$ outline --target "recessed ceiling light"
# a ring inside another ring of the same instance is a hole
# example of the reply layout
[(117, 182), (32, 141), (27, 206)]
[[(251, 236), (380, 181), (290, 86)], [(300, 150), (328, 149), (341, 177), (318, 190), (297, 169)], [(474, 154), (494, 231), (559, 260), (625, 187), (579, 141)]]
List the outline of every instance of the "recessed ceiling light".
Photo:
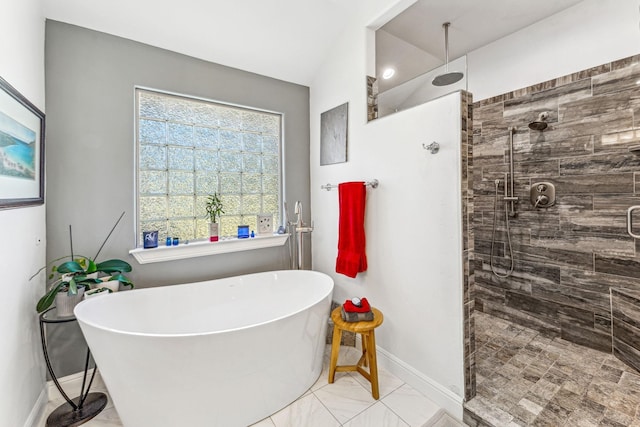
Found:
[(391, 68), (387, 68), (383, 71), (382, 78), (385, 79), (389, 79), (395, 75), (395, 69)]

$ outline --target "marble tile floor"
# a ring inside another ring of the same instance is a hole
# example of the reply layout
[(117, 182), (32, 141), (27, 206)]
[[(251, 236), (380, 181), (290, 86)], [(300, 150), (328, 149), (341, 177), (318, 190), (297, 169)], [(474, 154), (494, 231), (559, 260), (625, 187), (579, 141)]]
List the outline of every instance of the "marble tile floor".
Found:
[(477, 311), (475, 317), (477, 396), (465, 404), (464, 421), (469, 426), (515, 427), (519, 426), (588, 427), (602, 426), (619, 427), (640, 427), (640, 374), (611, 355), (580, 346), (559, 338), (549, 338), (535, 331)]
[[(326, 346), (324, 368), (316, 383), (302, 396), (290, 405), (269, 417), (253, 425), (252, 427), (396, 427), (458, 427), (462, 425), (431, 401), (398, 378), (379, 367), (380, 397), (378, 401), (373, 399), (370, 392), (370, 385), (360, 374), (353, 372), (338, 372), (334, 384), (328, 384), (328, 367), (330, 346)], [(110, 399), (105, 409), (93, 419), (83, 425), (89, 427), (112, 427), (123, 426)], [(50, 399), (42, 419), (36, 427), (44, 427), (47, 416), (64, 401), (52, 385), (50, 393)], [(339, 360), (341, 364), (355, 363), (359, 357), (359, 351), (352, 347), (342, 346)], [(70, 396), (76, 396), (79, 392), (81, 377), (65, 382), (62, 386)], [(108, 393), (98, 373), (91, 390)]]

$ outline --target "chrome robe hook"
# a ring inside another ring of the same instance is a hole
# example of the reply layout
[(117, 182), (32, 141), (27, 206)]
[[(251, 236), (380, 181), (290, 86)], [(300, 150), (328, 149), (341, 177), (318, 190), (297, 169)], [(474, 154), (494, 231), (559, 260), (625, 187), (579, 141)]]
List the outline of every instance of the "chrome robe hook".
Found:
[(423, 148), (430, 151), (432, 155), (433, 154), (437, 154), (441, 146), (436, 142), (435, 141), (427, 145), (428, 144), (424, 143), (422, 144)]

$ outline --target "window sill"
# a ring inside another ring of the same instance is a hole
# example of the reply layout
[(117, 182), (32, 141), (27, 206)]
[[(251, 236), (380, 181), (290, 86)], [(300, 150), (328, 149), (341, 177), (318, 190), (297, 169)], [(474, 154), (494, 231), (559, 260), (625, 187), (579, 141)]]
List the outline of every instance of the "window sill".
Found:
[(258, 236), (251, 238), (240, 239), (236, 238), (215, 242), (201, 241), (175, 246), (160, 246), (150, 249), (138, 248), (130, 250), (129, 254), (133, 255), (139, 264), (143, 264), (161, 262), (205, 256), (243, 251), (280, 246), (284, 245), (289, 235), (287, 234), (272, 234), (274, 235)]

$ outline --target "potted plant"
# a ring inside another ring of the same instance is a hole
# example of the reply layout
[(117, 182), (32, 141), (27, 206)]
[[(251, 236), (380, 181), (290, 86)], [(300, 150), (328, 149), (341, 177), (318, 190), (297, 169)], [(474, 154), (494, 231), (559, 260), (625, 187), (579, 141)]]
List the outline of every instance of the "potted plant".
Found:
[[(113, 259), (101, 262), (95, 261), (109, 238), (124, 215), (123, 212), (103, 242), (96, 255), (92, 258), (82, 255), (74, 256), (71, 226), (69, 226), (71, 254), (55, 259), (37, 271), (29, 280), (33, 279), (43, 270), (52, 265), (48, 278), (51, 282), (46, 293), (41, 297), (36, 306), (37, 313), (45, 312), (54, 302), (59, 316), (72, 316), (75, 305), (81, 301), (85, 290), (93, 288), (105, 288), (114, 289), (114, 284), (134, 287), (133, 283), (122, 273), (132, 271), (131, 265), (125, 261), (117, 259)], [(58, 265), (56, 263), (68, 257), (69, 260)]]
[[(86, 256), (80, 256), (53, 267), (49, 278), (54, 279), (48, 290), (37, 303), (36, 310), (40, 313), (48, 309), (55, 300), (59, 315), (64, 316), (71, 315), (73, 308), (82, 298), (83, 292), (93, 287), (102, 288), (101, 283), (115, 280), (127, 285), (133, 285), (131, 281), (121, 273), (132, 271), (131, 265), (125, 261), (114, 259), (98, 263)], [(64, 301), (64, 295), (71, 297), (71, 301)]]
[(84, 295), (83, 299), (87, 299), (95, 296), (106, 295), (113, 292), (110, 288), (104, 287), (99, 287), (101, 288), (97, 288), (91, 289), (85, 292)]
[(209, 219), (209, 228), (210, 242), (215, 242), (219, 240), (219, 226), (217, 220), (224, 211), (222, 202), (217, 192), (212, 195), (208, 196), (205, 204), (206, 214), (205, 218)]

